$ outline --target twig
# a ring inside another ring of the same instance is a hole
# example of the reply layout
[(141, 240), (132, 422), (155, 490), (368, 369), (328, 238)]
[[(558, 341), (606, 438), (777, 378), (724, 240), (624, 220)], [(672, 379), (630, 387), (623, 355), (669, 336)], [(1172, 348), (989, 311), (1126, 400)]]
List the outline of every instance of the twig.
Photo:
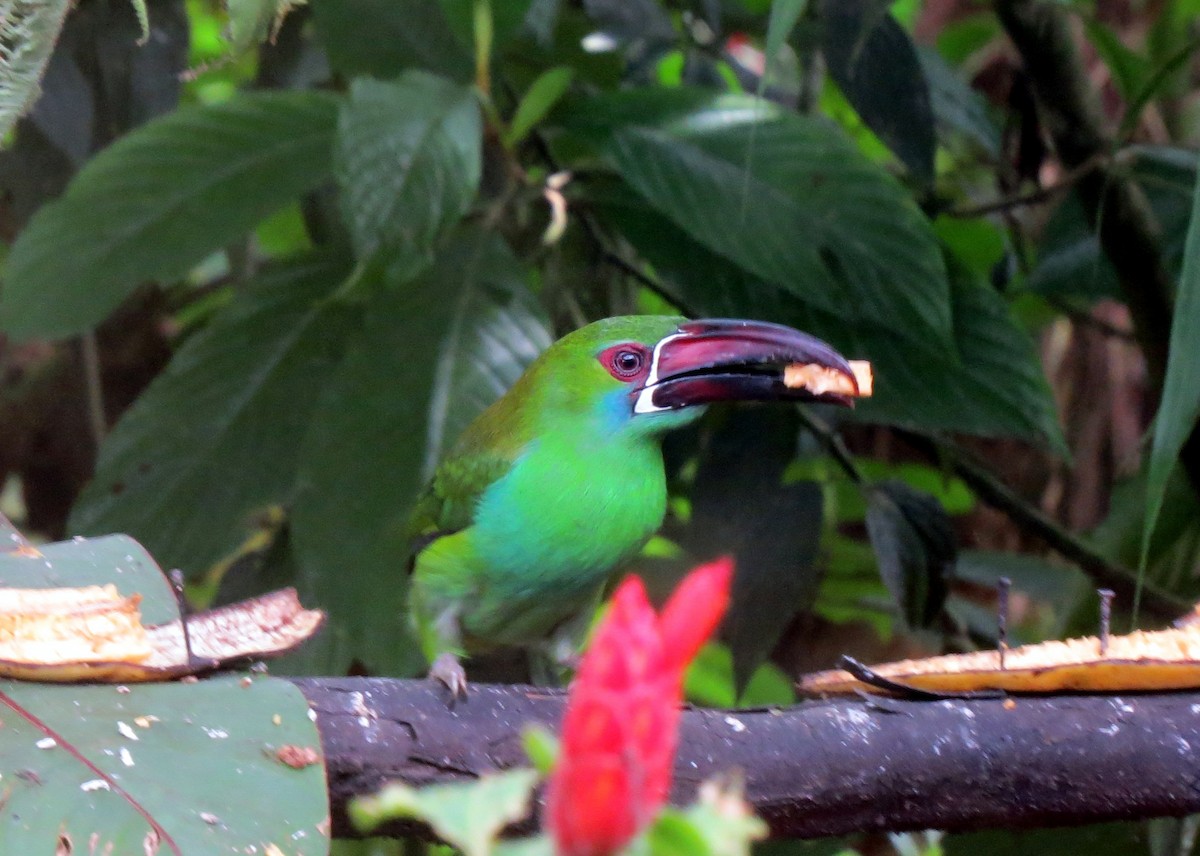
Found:
[[(1131, 603), (1139, 584), (1137, 572), (1113, 562), (1019, 495), (995, 474), (954, 443), (917, 432), (898, 430), (897, 434), (932, 459), (945, 464), (985, 502), (1005, 514), (1024, 530), (1036, 535), (1062, 556), (1076, 565), (1099, 585), (1111, 588)], [(1148, 611), (1160, 618), (1172, 619), (1188, 611), (1189, 603), (1144, 581), (1140, 600)]]
[(1016, 208), (1048, 202), (1064, 192), (1074, 188), (1084, 176), (1105, 165), (1108, 159), (1107, 155), (1096, 154), (1079, 166), (1066, 172), (1059, 181), (1052, 185), (1021, 193), (977, 205), (947, 208), (944, 213), (951, 217), (962, 218), (972, 218), (995, 213), (1004, 213)]
[(862, 485), (866, 480), (850, 452), (846, 446), (839, 432), (822, 419), (812, 414), (807, 407), (799, 407), (799, 416), (804, 427), (820, 441), (830, 455), (853, 482)]
[(82, 366), (89, 428), (95, 449), (99, 449), (107, 431), (107, 425), (104, 402), (102, 376), (96, 330), (89, 330), (81, 335), (78, 340)]

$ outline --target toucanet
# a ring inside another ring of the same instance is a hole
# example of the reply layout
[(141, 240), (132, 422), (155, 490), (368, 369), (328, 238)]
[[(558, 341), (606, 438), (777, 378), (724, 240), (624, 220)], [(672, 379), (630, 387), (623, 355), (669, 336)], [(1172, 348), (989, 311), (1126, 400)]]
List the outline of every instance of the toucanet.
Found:
[[(724, 401), (808, 400), (848, 404), (858, 384), (847, 360), (821, 340), (779, 324), (727, 319), (697, 320), (658, 316), (628, 316), (600, 320), (566, 335), (538, 357), (507, 393), (474, 420), (439, 465), (413, 512), (410, 531), (414, 545), (409, 603), (414, 626), (433, 675), (458, 695), (466, 694), (466, 679), (459, 657), (498, 646), (538, 647), (594, 604), (606, 583), (640, 550), (663, 522), (668, 493), (660, 442), (664, 434), (695, 421), (709, 403)], [(785, 366), (809, 365), (838, 381), (831, 389), (792, 388), (784, 384)]]

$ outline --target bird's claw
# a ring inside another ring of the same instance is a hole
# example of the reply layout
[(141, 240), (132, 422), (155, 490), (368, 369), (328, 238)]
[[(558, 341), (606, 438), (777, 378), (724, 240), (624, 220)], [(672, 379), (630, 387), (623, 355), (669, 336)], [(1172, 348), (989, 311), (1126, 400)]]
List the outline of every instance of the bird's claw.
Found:
[(453, 653), (445, 652), (435, 658), (428, 673), (428, 677), (441, 683), (451, 692), (451, 705), (460, 700), (465, 701), (468, 695), (468, 685), (464, 669), (457, 657)]

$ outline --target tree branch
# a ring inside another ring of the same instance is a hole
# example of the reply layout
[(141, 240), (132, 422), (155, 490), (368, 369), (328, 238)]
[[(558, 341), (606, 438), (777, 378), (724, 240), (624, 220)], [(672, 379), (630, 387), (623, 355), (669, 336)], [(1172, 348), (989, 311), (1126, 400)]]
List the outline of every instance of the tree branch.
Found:
[[(1062, 164), (1073, 171), (1095, 161), (1097, 166), (1079, 177), (1076, 190), (1092, 227), (1097, 231), (1100, 246), (1113, 266), (1134, 323), (1136, 336), (1145, 357), (1151, 387), (1160, 394), (1165, 376), (1172, 319), (1172, 280), (1162, 260), (1159, 226), (1140, 186), (1119, 171), (1108, 157), (1115, 144), (1105, 133), (1094, 89), (1088, 79), (1074, 43), (1065, 7), (1048, 0), (996, 0), (995, 7), (1001, 22), (1020, 54), (1038, 100), (1039, 114), (1050, 132)], [(1193, 429), (1181, 454), (1180, 461), (1193, 487), (1200, 491), (1200, 429)]]
[[(1021, 828), (1200, 813), (1200, 692), (1129, 695), (1076, 695), (926, 702), (852, 699), (808, 702), (791, 708), (732, 711), (692, 709), (683, 714), (673, 800), (688, 803), (702, 780), (733, 769), (744, 771), (748, 798), (776, 836), (816, 837), (882, 830)], [(316, 713), (327, 764), (335, 836), (355, 836), (344, 813), (347, 800), (397, 778), (415, 785), (467, 780), (485, 771), (525, 764), (520, 735), (525, 726), (537, 722), (555, 729), (565, 701), (561, 693), (521, 686), (474, 685), (468, 701), (448, 710), (444, 694), (427, 681), (350, 678), (311, 678), (295, 680)], [(394, 824), (386, 834), (417, 832), (412, 825)]]

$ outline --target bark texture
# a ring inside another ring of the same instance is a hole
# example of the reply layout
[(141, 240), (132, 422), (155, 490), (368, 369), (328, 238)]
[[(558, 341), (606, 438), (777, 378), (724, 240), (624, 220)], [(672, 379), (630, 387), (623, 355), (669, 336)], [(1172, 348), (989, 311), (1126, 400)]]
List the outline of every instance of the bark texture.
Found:
[[(877, 830), (1028, 828), (1200, 812), (1200, 692), (932, 701), (842, 699), (807, 702), (790, 708), (731, 711), (689, 709), (683, 716), (673, 801), (690, 802), (699, 783), (710, 776), (737, 770), (745, 777), (747, 796), (777, 836), (816, 837)], [(354, 836), (343, 811), (348, 800), (396, 779), (419, 785), (466, 780), (487, 771), (524, 764), (521, 730), (535, 722), (556, 730), (565, 699), (561, 693), (517, 685), (474, 685), (469, 700), (449, 710), (444, 694), (424, 681), (318, 678), (295, 681), (317, 714), (328, 770), (335, 836)], [(395, 824), (388, 834), (414, 832), (414, 827)]]

